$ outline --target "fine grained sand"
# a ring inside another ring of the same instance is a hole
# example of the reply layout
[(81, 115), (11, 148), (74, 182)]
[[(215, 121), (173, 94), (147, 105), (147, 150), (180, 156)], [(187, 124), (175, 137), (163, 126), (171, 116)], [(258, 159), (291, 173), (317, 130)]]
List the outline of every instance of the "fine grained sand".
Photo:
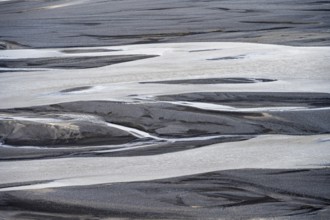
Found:
[[(77, 217), (91, 219), (105, 218), (109, 216), (127, 219), (135, 218), (148, 219), (193, 219), (198, 218), (217, 219), (221, 218), (228, 219), (236, 218), (240, 213), (244, 213), (244, 218), (273, 218), (273, 216), (284, 216), (278, 219), (301, 219), (326, 219), (329, 215), (328, 205), (329, 201), (329, 191), (323, 190), (330, 187), (327, 175), (329, 173), (328, 169), (272, 170), (245, 169), (239, 170), (221, 171), (190, 176), (159, 180), (127, 183), (119, 183), (108, 185), (69, 187), (56, 188), (45, 190), (28, 190), (24, 191), (0, 192), (1, 203), (9, 209), (14, 209), (18, 211), (2, 211), (0, 215), (7, 219), (14, 212), (17, 219), (45, 219), (49, 218), (56, 219), (73, 219)], [(314, 187), (309, 187), (312, 182)], [(23, 209), (27, 211), (19, 211)]]
[(160, 0), (132, 0), (114, 1), (92, 0), (63, 0), (51, 1), (44, 0), (40, 1), (6, 1), (0, 4), (0, 26), (1, 32), (0, 39), (7, 40), (7, 48), (30, 46), (35, 48), (97, 46), (108, 46), (131, 44), (174, 42), (233, 42), (270, 43), (289, 45), (328, 46), (330, 41), (330, 35), (328, 31), (330, 22), (329, 13), (329, 1), (305, 0), (275, 0), (271, 1), (259, 0), (248, 1), (244, 0), (211, 0), (205, 1), (185, 0), (181, 1), (173, 0), (164, 1)]
[(0, 219), (187, 219), (329, 219), (330, 109), (330, 62), (328, 1), (238, 1), (133, 1), (47, 0), (41, 1), (0, 1), (0, 66)]
[[(58, 218), (71, 219), (78, 216), (89, 218), (125, 217), (132, 218), (192, 218), (279, 217), (288, 216), (323, 219), (329, 216), (327, 195), (328, 187), (323, 180), (327, 178), (329, 162), (329, 89), (328, 61), (329, 48), (302, 48), (282, 46), (236, 43), (192, 43), (188, 44), (172, 44), (107, 47), (105, 52), (94, 52), (97, 48), (88, 48), (94, 56), (146, 54), (150, 58), (94, 68), (62, 70), (40, 66), (26, 69), (21, 66), (4, 67), (0, 83), (8, 93), (1, 93), (0, 127), (1, 143), (0, 190), (3, 198), (0, 202), (3, 218), (23, 219)], [(260, 173), (255, 181), (266, 179), (271, 182), (270, 174), (278, 181), (280, 189), (239, 180), (236, 187), (231, 177), (223, 176), (218, 180), (204, 174), (202, 182), (217, 181), (210, 187), (222, 187), (220, 191), (208, 191), (208, 187), (193, 179), (205, 173), (214, 172), (220, 175), (226, 170), (239, 169), (232, 173), (244, 179), (241, 172), (249, 168), (254, 168), (245, 175), (252, 177)], [(56, 56), (63, 60), (78, 53), (63, 53), (63, 48), (39, 50), (9, 50), (2, 52), (6, 60), (43, 59)], [(195, 175), (188, 188), (184, 185), (174, 183), (168, 187), (158, 182), (165, 178), (184, 178), (188, 175)], [(241, 59), (208, 60), (209, 57), (224, 57), (240, 53), (249, 54)], [(312, 191), (306, 196), (303, 191), (311, 183), (326, 196), (319, 197)], [(286, 187), (296, 184), (297, 178), (303, 180), (299, 194)], [(309, 172), (318, 173), (317, 182), (311, 182)], [(190, 53), (203, 48), (218, 48), (215, 50)], [(67, 201), (65, 190), (71, 192), (73, 200)], [(90, 202), (80, 196), (94, 194)], [(146, 190), (148, 197), (144, 200), (139, 199), (145, 194), (137, 193)], [(298, 175), (287, 178), (284, 174), (292, 172)], [(108, 198), (116, 198), (118, 192), (122, 197), (111, 202)], [(79, 57), (90, 56), (84, 51)], [(312, 69), (314, 74), (312, 79), (308, 74)], [(77, 212), (83, 208), (89, 212)], [(44, 202), (52, 206), (43, 206)], [(252, 184), (253, 188), (245, 189)], [(9, 72), (13, 70), (24, 72)]]

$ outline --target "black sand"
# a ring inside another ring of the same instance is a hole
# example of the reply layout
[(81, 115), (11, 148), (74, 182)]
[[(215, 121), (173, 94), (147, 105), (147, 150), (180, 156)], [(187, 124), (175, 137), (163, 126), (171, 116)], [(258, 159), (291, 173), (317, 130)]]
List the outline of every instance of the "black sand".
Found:
[(151, 58), (156, 56), (148, 55), (115, 55), (111, 56), (79, 57), (61, 57), (39, 58), (14, 59), (10, 59), (0, 60), (0, 67), (5, 68), (41, 68), (64, 69), (82, 69), (99, 67), (111, 65), (126, 62), (142, 59)]
[(289, 1), (277, 0), (272, 1), (258, 0), (252, 2), (244, 0), (226, 0), (222, 1), (212, 0), (204, 1), (186, 0), (182, 1), (170, 0), (165, 2), (160, 0), (150, 1), (146, 0), (136, 1), (129, 0), (119, 1), (104, 1), (100, 0), (88, 1), (81, 4), (51, 9), (44, 7), (60, 5), (68, 2), (63, 0), (51, 1), (44, 0), (40, 1), (9, 1), (0, 3), (0, 40), (9, 42), (5, 48), (21, 47), (20, 45), (29, 46), (35, 48), (97, 46), (106, 46), (145, 43), (180, 42), (246, 42), (309, 46), (330, 45), (330, 35), (328, 31), (330, 26), (329, 1), (303, 0), (293, 0)]
[(188, 93), (172, 95), (166, 95), (157, 97), (158, 100), (165, 101), (183, 101), (194, 102), (211, 103), (230, 106), (240, 108), (267, 107), (282, 107), (289, 106), (312, 107), (330, 107), (330, 95), (327, 93), (301, 93), (273, 92), (204, 92), (202, 93)]
[[(242, 112), (232, 112), (224, 110), (202, 109), (169, 103), (144, 103), (144, 102), (132, 104), (121, 102), (99, 101), (86, 101), (63, 103), (53, 105), (3, 110), (8, 116), (6, 120), (0, 121), (0, 136), (3, 144), (19, 146), (41, 146), (41, 148), (24, 149), (14, 148), (2, 148), (0, 160), (23, 159), (33, 159), (55, 157), (110, 156), (136, 156), (161, 154), (191, 149), (206, 146), (210, 144), (246, 140), (259, 135), (277, 134), (292, 135), (307, 135), (330, 134), (330, 110), (324, 107), (330, 107), (329, 95), (322, 93), (194, 93), (155, 97), (160, 100), (206, 102), (245, 108), (250, 107), (296, 107), (305, 107), (305, 110), (293, 111), (283, 111), (282, 109), (270, 111), (257, 110)], [(135, 137), (127, 132), (104, 125), (109, 122), (143, 131), (156, 137)], [(65, 120), (60, 124), (56, 126), (45, 123), (12, 119), (19, 116), (59, 119)], [(115, 145), (118, 151), (100, 153), (99, 151), (107, 149), (107, 145)], [(99, 121), (91, 122), (83, 117), (84, 115), (95, 117)], [(42, 149), (42, 146), (55, 148), (64, 147), (69, 147), (69, 149)], [(151, 146), (135, 149), (134, 144)], [(80, 119), (78, 121), (70, 121), (70, 117)], [(179, 140), (183, 138), (197, 138), (193, 140)], [(66, 125), (75, 126), (73, 130)], [(91, 146), (88, 148), (80, 148), (83, 146)], [(69, 113), (71, 117), (65, 115)], [(162, 140), (154, 139), (157, 137)]]
[(91, 86), (80, 86), (82, 87), (77, 87), (66, 89), (60, 91), (61, 93), (65, 93), (76, 92), (90, 89), (93, 87)]
[(234, 219), (269, 218), (277, 217), (283, 219), (325, 219), (329, 217), (330, 194), (329, 169), (281, 170), (259, 169), (243, 169), (237, 170), (222, 171), (160, 180), (125, 183), (117, 183), (109, 185), (98, 185), (54, 188), (45, 190), (30, 190), (7, 192), (0, 192), (0, 205), (1, 215), (6, 218), (21, 219), (106, 219), (110, 218), (131, 219)]
[[(123, 102), (83, 101), (17, 109), (1, 109), (0, 113), (17, 116), (58, 119), (62, 117), (63, 121), (55, 127), (52, 123), (11, 119), (0, 120), (0, 142), (11, 146), (0, 146), (0, 160), (5, 161), (85, 157), (112, 157), (156, 155), (202, 147), (216, 143), (243, 141), (265, 134), (305, 135), (330, 134), (330, 95), (323, 93), (261, 93), (205, 92), (158, 96), (151, 103), (140, 101), (133, 105)], [(83, 69), (154, 57), (145, 55), (123, 56), (94, 56), (82, 57), (77, 54), (113, 52), (107, 49), (77, 49), (72, 47), (105, 46), (150, 43), (177, 42), (244, 42), (307, 46), (330, 46), (330, 1), (304, 0), (248, 1), (244, 0), (202, 1), (189, 0), (177, 1), (173, 0), (165, 1), (158, 0), (84, 1), (80, 4), (55, 8), (71, 1), (57, 0), (41, 0), (37, 1), (10, 1), (0, 2), (0, 50), (32, 48), (62, 48), (61, 53), (76, 55), (69, 58), (0, 59), (0, 67), (9, 68), (1, 71), (16, 75), (15, 68)], [(118, 219), (251, 219), (256, 218), (305, 220), (310, 219), (330, 220), (330, 188), (329, 169), (281, 170), (257, 169), (240, 169), (215, 172), (160, 180), (99, 185), (79, 186), (34, 190), (0, 192), (0, 219), (29, 220)], [(141, 82), (167, 85), (202, 84), (266, 83), (274, 79), (259, 79), (241, 78), (233, 73), (233, 78), (185, 79), (165, 81)], [(237, 112), (202, 109), (179, 105), (174, 102), (194, 102), (224, 105), (240, 108), (275, 107), (302, 107), (307, 109), (296, 111), (251, 111)], [(137, 137), (126, 131), (106, 126), (107, 121), (143, 131), (163, 139)], [(0, 185), (0, 189), (51, 182), (51, 179), (46, 181), (16, 182)], [(207, 62), (233, 62), (238, 59), (245, 59), (245, 54), (239, 56), (227, 56), (210, 58)], [(88, 89), (94, 85), (73, 86), (59, 92), (63, 95)], [(199, 54), (222, 49), (209, 47), (188, 51)], [(82, 113), (100, 118), (97, 124), (83, 118)], [(63, 119), (65, 112), (79, 117), (78, 121)], [(182, 138), (198, 138), (193, 140), (182, 140)], [(116, 151), (109, 151), (108, 144)], [(139, 149), (133, 146), (146, 146)]]

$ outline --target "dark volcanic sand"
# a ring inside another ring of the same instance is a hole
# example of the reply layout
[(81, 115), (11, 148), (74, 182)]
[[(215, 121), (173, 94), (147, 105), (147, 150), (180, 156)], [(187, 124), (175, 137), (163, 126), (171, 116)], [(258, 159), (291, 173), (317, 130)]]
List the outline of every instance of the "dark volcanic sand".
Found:
[(197, 175), (150, 181), (87, 186), (67, 187), (37, 190), (30, 190), (6, 192), (0, 192), (0, 217), (18, 219), (109, 219), (106, 217), (149, 219), (239, 219), (262, 218), (283, 217), (280, 219), (325, 219), (329, 218), (330, 192), (329, 169), (279, 170), (242, 169), (207, 173)]
[(115, 50), (105, 49), (99, 48), (101, 49), (66, 49), (61, 51), (61, 52), (70, 54), (74, 54), (89, 53), (93, 53), (108, 52), (121, 51), (119, 50)]
[(81, 91), (93, 88), (90, 86), (83, 86), (81, 87), (77, 87), (66, 89), (60, 91), (61, 93), (65, 93), (74, 92)]
[(80, 69), (100, 67), (105, 66), (126, 62), (154, 57), (157, 56), (143, 55), (128, 55), (124, 56), (124, 55), (117, 56), (113, 55), (113, 56), (78, 57), (62, 57), (40, 58), (30, 58), (13, 60), (11, 59), (0, 59), (0, 67), (5, 68), (42, 68), (63, 69)]
[(0, 3), (0, 40), (9, 41), (7, 48), (14, 48), (24, 45), (34, 47), (60, 47), (118, 45), (145, 43), (180, 42), (208, 42), (213, 41), (267, 43), (294, 45), (330, 45), (330, 40), (329, 25), (330, 27), (329, 1), (303, 0), (293, 0), (289, 1), (277, 0), (272, 1), (258, 0), (253, 1), (239, 0), (226, 0), (222, 1), (212, 0), (205, 1), (185, 0), (181, 1), (171, 0), (166, 1), (158, 0), (149, 1), (145, 0), (137, 1), (133, 0), (113, 1), (94, 0), (90, 1), (76, 1), (81, 4), (50, 9), (45, 7), (64, 4), (69, 2), (63, 0), (51, 1), (44, 0), (40, 1), (9, 1)]
[[(21, 159), (33, 159), (49, 157), (68, 156), (72, 157), (81, 156), (136, 156), (161, 154), (191, 149), (217, 143), (247, 140), (258, 135), (275, 134), (298, 135), (307, 135), (326, 134), (330, 133), (330, 120), (328, 116), (330, 111), (330, 95), (321, 93), (198, 93), (156, 97), (155, 99), (173, 101), (193, 101), (198, 103), (205, 102), (246, 108), (261, 107), (279, 107), (294, 106), (307, 108), (297, 111), (284, 111), (280, 108), (272, 111), (255, 110), (239, 112), (222, 110), (204, 109), (164, 102), (152, 103), (137, 103), (133, 104), (121, 102), (99, 101), (83, 101), (17, 109), (1, 110), (8, 116), (0, 121), (0, 135), (2, 143), (17, 146), (44, 146), (53, 147), (49, 149), (35, 148), (30, 149), (8, 148), (0, 148), (0, 160)], [(108, 122), (132, 128), (155, 136), (135, 137), (131, 133), (107, 126)], [(37, 122), (16, 118), (21, 116), (51, 120), (62, 120), (56, 125), (51, 125), (47, 122)], [(97, 151), (106, 149), (106, 145), (118, 145), (118, 151), (101, 153)], [(138, 143), (151, 145), (143, 148), (134, 148)], [(70, 149), (55, 149), (54, 147), (66, 147)], [(182, 138), (197, 138), (195, 139), (183, 140)], [(82, 150), (81, 146), (91, 146)]]
[[(0, 110), (0, 156), (3, 182), (0, 186), (1, 190), (11, 187), (50, 183), (56, 179), (5, 182), (7, 178), (13, 179), (17, 173), (6, 173), (5, 163), (36, 162), (42, 164), (42, 159), (49, 158), (46, 163), (65, 156), (64, 160), (92, 158), (94, 160), (131, 158), (150, 155), (154, 156), (204, 147), (217, 143), (244, 141), (263, 135), (291, 135), (304, 136), (330, 133), (330, 95), (325, 93), (209, 92), (190, 93), (158, 96), (150, 100), (141, 101), (137, 95), (136, 103), (105, 101), (80, 101), (33, 107)], [(96, 53), (117, 51), (104, 48), (86, 49), (81, 47), (173, 42), (244, 42), (307, 46), (330, 46), (330, 1), (305, 0), (275, 1), (258, 0), (252, 1), (241, 0), (205, 1), (185, 0), (181, 1), (141, 0), (104, 1), (99, 0), (73, 1), (58, 0), (22, 1), (0, 1), (0, 50), (32, 48), (58, 48), (69, 57), (28, 58), (22, 59), (0, 59), (0, 73), (17, 74), (13, 68), (30, 68), (18, 71), (27, 75), (35, 68), (70, 69), (82, 69), (99, 67), (153, 57), (148, 55), (100, 56)], [(0, 219), (26, 220), (91, 219), (250, 219), (256, 218), (281, 219), (330, 219), (330, 169), (279, 170), (261, 169), (241, 169), (205, 173), (160, 180), (80, 186), (69, 186), (32, 190), (12, 191), (0, 191)], [(243, 78), (234, 72), (230, 78), (181, 79), (160, 81), (141, 82), (160, 86), (175, 85), (224, 84), (271, 83), (276, 75), (264, 75), (260, 78)], [(246, 53), (224, 56), (220, 54), (206, 61), (211, 65), (223, 62), (247, 61)], [(81, 85), (71, 84), (55, 91), (57, 95), (65, 96), (92, 88), (93, 84), (85, 83)], [(243, 109), (239, 111), (204, 109), (188, 106), (192, 104), (219, 104)], [(189, 54), (199, 55), (219, 49), (192, 48)], [(247, 109), (245, 108), (278, 107), (272, 111)], [(282, 107), (301, 107), (300, 111), (286, 111)], [(124, 126), (126, 130), (110, 126), (109, 122)], [(316, 162), (329, 167), (329, 160)], [(145, 135), (136, 135), (130, 128), (136, 129)], [(181, 161), (165, 161), (176, 165)], [(273, 157), (285, 163), (285, 158)], [(159, 160), (155, 160), (150, 166), (156, 166)], [(70, 166), (62, 171), (70, 173)], [(79, 4), (65, 6), (66, 2)], [(320, 138), (323, 144), (330, 140)], [(314, 57), (307, 57), (306, 63)], [(83, 164), (85, 170), (90, 164)], [(111, 166), (103, 169), (116, 169)], [(193, 162), (201, 158), (192, 158)], [(269, 146), (265, 144), (266, 153)], [(137, 90), (130, 94), (138, 94)], [(290, 142), (287, 147), (290, 152)]]
[(330, 95), (327, 93), (308, 93), (266, 92), (204, 92), (202, 93), (186, 93), (182, 94), (170, 95), (158, 96), (157, 99), (163, 101), (183, 101), (194, 102), (211, 103), (231, 106), (239, 108), (268, 107), (275, 106), (279, 107), (290, 106), (315, 107), (330, 107)]

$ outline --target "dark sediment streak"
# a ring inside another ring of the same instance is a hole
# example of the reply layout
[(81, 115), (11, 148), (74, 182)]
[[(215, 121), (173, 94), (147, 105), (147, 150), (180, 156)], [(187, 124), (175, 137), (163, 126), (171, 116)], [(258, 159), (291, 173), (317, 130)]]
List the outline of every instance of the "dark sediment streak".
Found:
[(173, 80), (155, 81), (139, 82), (142, 84), (231, 84), (250, 83), (269, 82), (276, 81), (275, 79), (271, 79), (253, 78), (242, 78), (236, 77), (238, 78), (205, 78), (191, 79)]
[(42, 71), (44, 70), (24, 70), (18, 69), (20, 70), (11, 69), (7, 69), (5, 70), (0, 70), (0, 73), (17, 72), (33, 72), (31, 71), (35, 72)]
[(207, 60), (212, 61), (227, 60), (231, 60), (244, 59), (245, 55), (238, 55), (236, 56), (231, 56), (223, 57), (219, 57), (207, 59)]
[(189, 53), (197, 53), (202, 52), (217, 51), (222, 49), (199, 49), (197, 50), (190, 50)]
[(59, 92), (64, 93), (75, 92), (80, 91), (87, 90), (93, 87), (91, 86), (82, 86), (80, 87), (76, 87), (62, 90)]
[(15, 187), (26, 186), (39, 184), (43, 184), (52, 182), (52, 180), (49, 180), (45, 181), (34, 181), (24, 182), (14, 183), (0, 184), (0, 189), (4, 189), (10, 187)]
[(107, 52), (111, 52), (120, 51), (122, 50), (117, 50), (105, 49), (99, 48), (101, 49), (70, 49), (62, 50), (61, 52), (69, 54), (73, 54), (90, 53), (94, 53)]
[(149, 58), (157, 57), (153, 55), (113, 55), (111, 56), (96, 56), (92, 57), (88, 56), (80, 57), (60, 57), (38, 58), (12, 59), (0, 60), (0, 67), (5, 68), (42, 68), (65, 69), (82, 69), (99, 67), (121, 63), (126, 62)]
[(330, 215), (329, 169), (295, 170), (274, 170), (242, 169), (244, 170), (221, 171), (196, 175), (159, 180), (127, 183), (117, 183), (109, 185), (101, 185), (66, 187), (42, 190), (30, 190), (6, 192), (0, 192), (0, 209), (4, 215), (17, 219), (23, 219), (29, 217), (36, 219), (43, 217), (69, 219), (81, 217), (96, 219), (110, 217), (152, 219), (209, 219), (228, 218), (232, 219), (251, 218), (270, 218), (275, 216), (279, 217), (297, 219), (327, 219)]
[(200, 93), (188, 93), (172, 95), (168, 95), (158, 96), (157, 99), (163, 101), (185, 101), (194, 102), (211, 103), (243, 108), (264, 107), (268, 107), (272, 106), (277, 107), (293, 106), (310, 107), (330, 107), (330, 94), (326, 93), (299, 93), (265, 92), (202, 92)]

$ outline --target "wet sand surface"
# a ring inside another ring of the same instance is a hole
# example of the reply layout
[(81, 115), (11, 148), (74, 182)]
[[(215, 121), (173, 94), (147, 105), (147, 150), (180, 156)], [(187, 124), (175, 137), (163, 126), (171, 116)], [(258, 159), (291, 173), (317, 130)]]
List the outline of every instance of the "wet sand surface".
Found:
[[(247, 140), (258, 135), (275, 134), (298, 135), (328, 134), (330, 131), (328, 114), (330, 110), (329, 95), (321, 93), (218, 93), (213, 94), (207, 93), (156, 97), (161, 100), (171, 100), (171, 102), (153, 103), (138, 103), (132, 104), (119, 102), (99, 101), (74, 102), (19, 109), (3, 110), (0, 115), (1, 121), (0, 133), (3, 145), (27, 146), (25, 145), (40, 146), (44, 145), (56, 149), (46, 150), (39, 148), (25, 149), (26, 153), (22, 155), (16, 148), (4, 148), (0, 150), (2, 160), (48, 157), (55, 157), (67, 155), (71, 157), (80, 156), (132, 156), (160, 154), (195, 148), (216, 143)], [(202, 102), (227, 104), (224, 109), (219, 109), (208, 106), (197, 106)], [(119, 146), (113, 151), (106, 152), (107, 145), (93, 146), (101, 143), (110, 145), (127, 143), (127, 146)], [(281, 107), (291, 106), (295, 105), (297, 109), (292, 111), (284, 111)], [(78, 146), (91, 145), (94, 147), (82, 149)], [(136, 148), (146, 144), (150, 145), (148, 147)], [(241, 111), (233, 107), (243, 107)], [(128, 143), (135, 139), (134, 145)], [(270, 109), (263, 107), (267, 105)], [(116, 127), (117, 123), (120, 127)]]
[[(0, 202), (7, 207), (1, 214), (5, 218), (28, 219), (42, 218), (51, 219), (74, 219), (79, 217), (86, 219), (98, 219), (104, 217), (150, 219), (209, 219), (245, 218), (249, 219), (259, 217), (266, 218), (280, 215), (284, 219), (308, 219), (313, 218), (326, 219), (329, 214), (328, 206), (329, 202), (329, 191), (325, 192), (324, 189), (330, 187), (327, 175), (329, 169), (263, 170), (245, 169), (247, 170), (234, 170), (208, 173), (197, 175), (143, 182), (121, 183), (117, 184), (76, 187), (66, 187), (43, 190), (31, 190), (7, 192), (0, 192)], [(314, 187), (307, 187), (312, 183)]]
[(0, 219), (254, 219), (330, 219), (330, 189), (329, 182), (330, 146), (330, 54), (329, 13), (330, 1), (305, 0), (301, 1), (192, 1), (106, 1), (74, 0), (10, 1), (0, 1)]
[(41, 1), (10, 1), (0, 2), (0, 27), (1, 31), (0, 39), (11, 41), (8, 47), (13, 47), (11, 42), (17, 42), (21, 45), (47, 48), (51, 47), (96, 46), (103, 46), (144, 43), (181, 42), (208, 42), (213, 41), (265, 43), (271, 43), (291, 45), (330, 45), (330, 36), (328, 29), (330, 24), (329, 7), (329, 1), (305, 0), (295, 0), (290, 2), (279, 0), (268, 2), (261, 0), (248, 1), (244, 0), (234, 1), (229, 0), (221, 1), (210, 0), (206, 1), (184, 0), (179, 2), (174, 0), (166, 1), (156, 0), (151, 2), (145, 0), (137, 2), (133, 0), (116, 1), (88, 0), (75, 0), (71, 1), (63, 0), (51, 1), (43, 0)]
[(65, 69), (79, 69), (100, 67), (110, 65), (142, 59), (153, 57), (153, 56), (140, 55), (132, 56), (114, 56), (82, 57), (75, 57), (55, 58), (57, 57), (28, 59), (10, 60), (11, 59), (0, 60), (0, 67), (5, 68), (42, 68)]

